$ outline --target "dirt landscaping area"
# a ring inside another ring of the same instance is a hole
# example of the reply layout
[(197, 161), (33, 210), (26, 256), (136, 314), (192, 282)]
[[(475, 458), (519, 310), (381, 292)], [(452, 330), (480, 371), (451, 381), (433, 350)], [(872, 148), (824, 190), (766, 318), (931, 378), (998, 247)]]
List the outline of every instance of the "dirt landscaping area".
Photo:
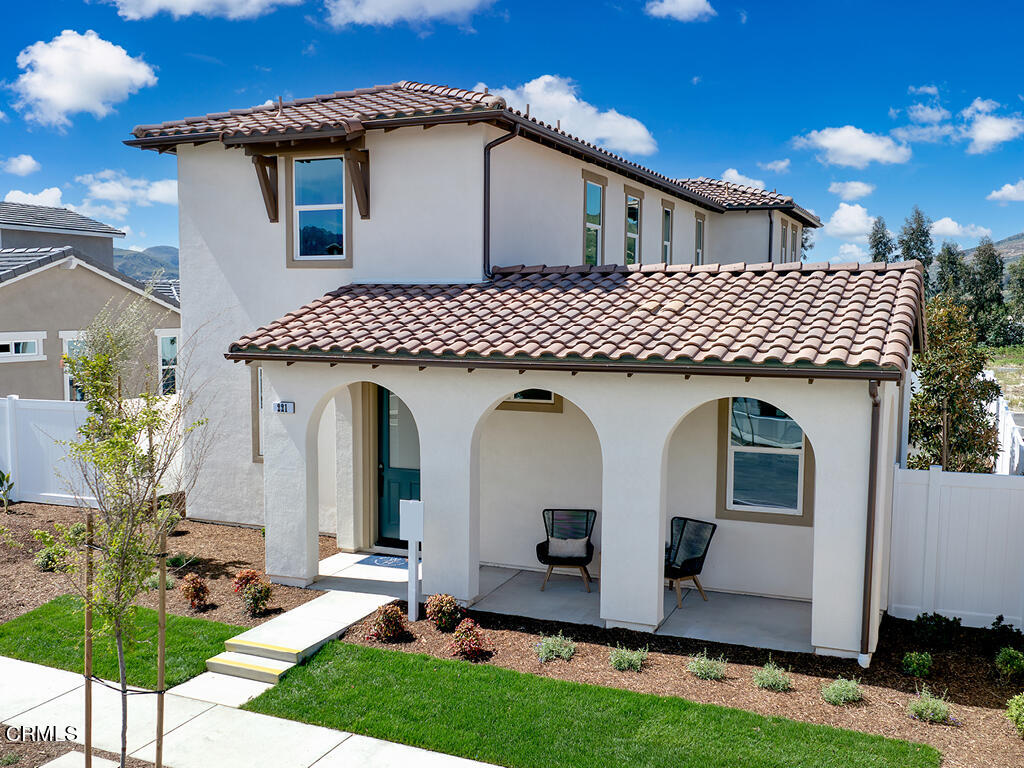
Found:
[[(959, 725), (931, 725), (910, 719), (906, 707), (921, 682), (899, 670), (904, 651), (915, 650), (911, 622), (886, 619), (880, 649), (869, 670), (862, 670), (855, 661), (791, 653), (771, 653), (772, 660), (790, 670), (794, 689), (783, 694), (755, 688), (751, 674), (769, 659), (768, 652), (757, 649), (579, 625), (546, 622), (471, 611), (466, 614), (478, 621), (495, 649), (488, 663), (521, 672), (648, 693), (681, 697), (690, 701), (733, 707), (765, 715), (844, 728), (932, 745), (944, 753), (943, 765), (958, 768), (1021, 768), (1024, 764), (1024, 743), (1004, 715), (1006, 699), (1024, 690), (1024, 680), (1012, 685), (997, 677), (990, 658), (982, 653), (984, 632), (966, 629), (952, 651), (934, 651), (935, 667), (925, 681), (934, 692), (947, 692)], [(410, 635), (400, 643), (381, 643), (367, 638), (370, 620), (354, 626), (342, 637), (345, 642), (448, 658), (451, 635), (440, 633), (425, 619), (410, 625)], [(840, 676), (861, 680), (865, 700), (857, 704), (837, 708), (822, 701), (821, 686)], [(710, 656), (724, 656), (729, 662), (724, 681), (700, 681), (686, 670), (691, 656), (705, 649)], [(560, 632), (577, 642), (576, 654), (568, 661), (539, 662), (535, 647), (542, 637)], [(619, 645), (630, 648), (649, 647), (649, 656), (641, 673), (614, 671), (609, 664), (609, 649)]]
[[(205, 579), (209, 588), (211, 607), (200, 613), (191, 610), (177, 588), (168, 591), (167, 608), (170, 613), (197, 616), (230, 624), (254, 626), (321, 595), (318, 591), (275, 585), (269, 608), (264, 615), (254, 618), (247, 615), (232, 588), (232, 580), (238, 571), (248, 568), (264, 571), (265, 563), (264, 538), (257, 529), (184, 520), (168, 540), (169, 553), (187, 555), (191, 560), (179, 568), (169, 568), (168, 573), (178, 583), (186, 573), (195, 572)], [(53, 531), (54, 523), (70, 524), (85, 520), (82, 511), (76, 508), (29, 503), (11, 505), (9, 514), (0, 515), (0, 523), (11, 532), (13, 540), (23, 545), (20, 549), (0, 545), (0, 600), (0, 624), (38, 607), (59, 595), (74, 592), (73, 586), (64, 575), (39, 571), (32, 560), (42, 545), (31, 536), (34, 529)], [(322, 536), (320, 542), (320, 559), (338, 552), (334, 538)], [(138, 603), (156, 609), (158, 596), (155, 590), (145, 593)]]

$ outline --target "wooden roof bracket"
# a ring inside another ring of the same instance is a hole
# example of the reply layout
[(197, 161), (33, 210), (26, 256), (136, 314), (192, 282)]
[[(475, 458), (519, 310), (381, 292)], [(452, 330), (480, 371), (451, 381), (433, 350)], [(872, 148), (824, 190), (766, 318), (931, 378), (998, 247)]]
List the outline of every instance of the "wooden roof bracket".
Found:
[(361, 219), (370, 219), (370, 185), (369, 154), (367, 150), (350, 149), (345, 151), (345, 161)]
[(252, 160), (264, 202), (269, 222), (274, 223), (279, 222), (278, 179), (278, 160), (276, 156), (269, 156), (253, 155)]

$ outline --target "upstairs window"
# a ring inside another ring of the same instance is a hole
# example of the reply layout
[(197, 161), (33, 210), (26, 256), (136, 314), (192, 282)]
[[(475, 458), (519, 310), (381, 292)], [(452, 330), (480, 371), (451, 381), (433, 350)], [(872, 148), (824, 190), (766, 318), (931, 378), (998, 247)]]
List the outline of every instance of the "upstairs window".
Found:
[(625, 241), (624, 264), (636, 264), (640, 262), (640, 232), (641, 198), (627, 191), (625, 199)]
[(789, 261), (788, 246), (788, 225), (786, 221), (781, 222), (781, 239), (780, 258), (780, 262), (784, 263)]
[(45, 332), (9, 332), (0, 334), (0, 363), (11, 362), (23, 362), (42, 361), (46, 360), (42, 343), (46, 336)]
[(343, 157), (295, 159), (293, 177), (294, 257), (295, 261), (339, 260), (345, 257), (345, 173)]
[(672, 259), (673, 218), (673, 208), (668, 205), (667, 201), (663, 201), (662, 216), (662, 248), (661, 259), (663, 264), (672, 264)]
[(177, 352), (178, 336), (174, 334), (166, 334), (158, 333), (159, 355), (160, 394), (165, 395), (174, 394), (177, 390)]
[(799, 243), (798, 228), (794, 223), (791, 227), (791, 247), (790, 252), (792, 261), (799, 261), (801, 257)]
[(705, 215), (701, 213), (695, 213), (695, 241), (694, 264), (700, 265), (705, 263), (705, 230), (706, 222)]
[(604, 185), (598, 176), (584, 172), (584, 252), (583, 256), (584, 264), (593, 266), (600, 265), (603, 261)]

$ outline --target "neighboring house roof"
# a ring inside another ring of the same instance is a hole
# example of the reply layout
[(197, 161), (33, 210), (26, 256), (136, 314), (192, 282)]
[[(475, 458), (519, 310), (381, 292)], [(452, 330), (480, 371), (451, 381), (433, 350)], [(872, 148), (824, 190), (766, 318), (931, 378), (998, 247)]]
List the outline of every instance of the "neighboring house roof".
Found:
[(745, 264), (693, 266), (497, 267), (492, 282), (451, 285), (346, 285), (231, 344), (228, 358), (392, 362), (502, 363), (504, 367), (620, 370), (728, 373), (735, 367), (765, 366), (806, 376), (833, 375), (897, 378), (906, 371), (914, 348), (923, 344), (922, 267), (917, 261), (892, 264)]
[(0, 228), (21, 229), (41, 229), (47, 231), (64, 231), (71, 233), (112, 237), (125, 237), (125, 232), (65, 208), (61, 208), (8, 202), (0, 202)]
[[(571, 154), (581, 155), (711, 210), (723, 212), (732, 208), (696, 188), (622, 157), (507, 106), (504, 99), (493, 94), (409, 81), (395, 83), (248, 108), (136, 127), (133, 131), (134, 139), (124, 142), (132, 146), (172, 151), (178, 143), (220, 141), (229, 146), (320, 138), (358, 137), (368, 130), (429, 123), (492, 121), (518, 127), (524, 137)], [(817, 227), (822, 224), (818, 218), (793, 203), (792, 198), (779, 197), (776, 203), (762, 203), (759, 207), (790, 209), (809, 226)]]
[(180, 279), (160, 279), (148, 281), (152, 287), (155, 294), (161, 295), (171, 300), (175, 303), (180, 304)]
[[(72, 259), (116, 282), (138, 293), (145, 293), (146, 285), (90, 257), (71, 246), (55, 247), (23, 248), (0, 248), (0, 289), (4, 285), (24, 276), (51, 266), (56, 263)], [(180, 304), (177, 297), (158, 291), (155, 284), (151, 299), (180, 312)]]

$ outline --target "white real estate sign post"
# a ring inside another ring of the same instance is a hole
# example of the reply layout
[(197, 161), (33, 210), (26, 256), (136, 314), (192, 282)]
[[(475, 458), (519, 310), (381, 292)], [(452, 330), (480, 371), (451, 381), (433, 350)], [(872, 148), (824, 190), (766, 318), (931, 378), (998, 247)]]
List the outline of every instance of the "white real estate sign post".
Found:
[(400, 537), (408, 542), (408, 617), (410, 621), (418, 621), (418, 610), (421, 594), (419, 575), (419, 549), (423, 536), (423, 501), (400, 500), (399, 504), (400, 520)]

